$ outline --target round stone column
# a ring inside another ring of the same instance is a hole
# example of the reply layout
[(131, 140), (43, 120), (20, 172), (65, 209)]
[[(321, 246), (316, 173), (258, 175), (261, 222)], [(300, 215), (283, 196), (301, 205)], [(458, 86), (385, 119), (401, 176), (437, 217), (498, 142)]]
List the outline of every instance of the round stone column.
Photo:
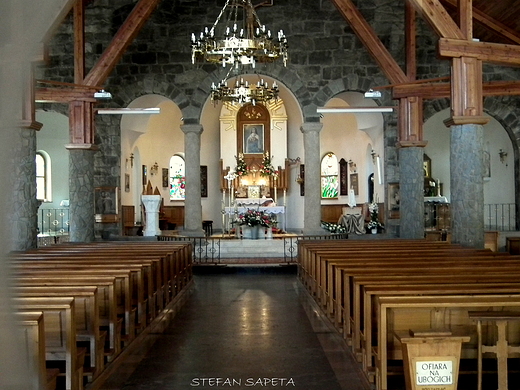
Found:
[(304, 155), (305, 171), (304, 188), (305, 192), (304, 203), (304, 228), (303, 233), (306, 235), (321, 235), (327, 232), (321, 228), (321, 191), (320, 150), (320, 133), (324, 124), (317, 122), (308, 122), (302, 124), (301, 129), (304, 141)]
[(36, 132), (32, 129), (17, 128), (12, 130), (17, 134), (13, 137), (14, 143), (14, 148), (13, 175), (13, 194), (10, 219), (8, 231), (12, 233), (12, 249), (21, 251), (36, 248), (37, 244), (38, 209), (39, 203), (36, 198), (36, 169), (35, 165), (36, 147)]
[(185, 170), (186, 181), (185, 196), (185, 207), (184, 234), (188, 236), (205, 236), (202, 227), (201, 183), (200, 176), (200, 156), (202, 125), (198, 124), (188, 124), (180, 126), (185, 135), (184, 147), (185, 145), (185, 161), (186, 165)]
[(94, 150), (76, 148), (72, 145), (67, 145), (69, 152), (69, 194), (70, 198), (69, 211), (70, 228), (69, 239), (72, 242), (92, 242), (95, 238), (94, 230), (95, 220), (94, 212), (95, 208), (94, 193)]
[(417, 239), (424, 238), (424, 172), (423, 167), (424, 151), (424, 147), (400, 147), (399, 152), (400, 184), (400, 238), (413, 239)]
[(483, 126), (477, 124), (451, 125), (451, 140), (450, 163), (451, 179), (450, 177), (451, 210), (452, 242), (471, 247), (484, 249), (484, 203), (483, 180), (484, 169), (483, 162)]

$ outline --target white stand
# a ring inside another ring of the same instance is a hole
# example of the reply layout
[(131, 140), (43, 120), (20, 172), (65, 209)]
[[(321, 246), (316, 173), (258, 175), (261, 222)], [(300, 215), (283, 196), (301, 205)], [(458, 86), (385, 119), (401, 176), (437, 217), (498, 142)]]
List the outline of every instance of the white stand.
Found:
[(161, 234), (161, 230), (159, 228), (159, 212), (161, 201), (161, 195), (142, 195), (141, 198), (145, 209), (146, 217), (145, 229), (142, 236), (155, 236)]

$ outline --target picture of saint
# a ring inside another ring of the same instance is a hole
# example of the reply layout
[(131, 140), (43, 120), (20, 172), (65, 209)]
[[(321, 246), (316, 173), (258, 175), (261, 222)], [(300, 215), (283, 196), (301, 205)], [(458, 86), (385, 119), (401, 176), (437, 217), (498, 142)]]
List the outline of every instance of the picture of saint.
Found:
[(244, 153), (248, 154), (263, 153), (264, 145), (264, 132), (263, 125), (244, 125)]

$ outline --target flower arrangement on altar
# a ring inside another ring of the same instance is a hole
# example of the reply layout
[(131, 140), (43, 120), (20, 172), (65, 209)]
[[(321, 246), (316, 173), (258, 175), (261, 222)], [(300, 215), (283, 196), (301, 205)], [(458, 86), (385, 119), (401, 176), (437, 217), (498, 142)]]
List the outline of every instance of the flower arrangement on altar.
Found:
[(244, 158), (243, 153), (239, 153), (238, 157), (236, 156), (235, 155), (237, 165), (235, 169), (235, 173), (239, 176), (245, 176), (249, 173), (249, 169), (246, 164)]
[(276, 177), (278, 173), (273, 166), (271, 162), (271, 159), (267, 150), (263, 155), (262, 163), (260, 167), (260, 175), (264, 177), (272, 176)]
[(237, 220), (233, 221), (239, 225), (256, 226), (270, 227), (275, 226), (277, 222), (275, 218), (272, 214), (262, 211), (252, 209), (248, 209), (244, 212), (239, 214)]

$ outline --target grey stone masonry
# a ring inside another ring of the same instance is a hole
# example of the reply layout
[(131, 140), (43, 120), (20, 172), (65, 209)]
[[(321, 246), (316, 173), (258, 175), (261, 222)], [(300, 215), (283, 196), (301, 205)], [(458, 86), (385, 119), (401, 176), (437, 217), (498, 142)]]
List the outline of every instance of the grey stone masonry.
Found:
[(70, 177), (69, 181), (70, 203), (70, 235), (69, 240), (72, 242), (90, 242), (94, 241), (94, 212), (95, 208), (94, 199), (94, 151), (90, 150), (76, 149), (69, 149), (69, 165)]
[(16, 129), (19, 137), (15, 137), (15, 148), (13, 170), (15, 178), (13, 191), (12, 214), (8, 217), (11, 219), (9, 224), (13, 240), (12, 245), (14, 250), (24, 250), (36, 248), (37, 244), (37, 230), (38, 220), (37, 216), (38, 204), (36, 197), (36, 170), (35, 166), (36, 144), (36, 134), (34, 130), (30, 129)]
[(204, 232), (202, 228), (202, 215), (201, 192), (200, 167), (200, 158), (201, 136), (203, 129), (200, 124), (191, 124), (187, 125), (182, 125), (181, 128), (185, 135), (185, 159), (186, 167), (185, 172), (186, 176), (185, 203), (185, 208), (184, 235), (193, 236), (204, 236)]
[(417, 239), (424, 238), (424, 182), (423, 159), (424, 149), (421, 147), (404, 147), (399, 150), (400, 178), (400, 237), (408, 239)]
[(305, 188), (304, 211), (304, 234), (313, 235), (324, 234), (324, 229), (321, 228), (321, 194), (320, 189), (321, 185), (320, 178), (320, 133), (323, 127), (323, 123), (316, 123), (302, 123), (301, 130), (303, 134), (304, 142), (305, 183), (304, 184)]
[(451, 145), (450, 158), (451, 176), (450, 180), (451, 198), (452, 242), (471, 247), (484, 248), (484, 202), (483, 179), (484, 170), (483, 157), (483, 125), (468, 124), (451, 126)]

